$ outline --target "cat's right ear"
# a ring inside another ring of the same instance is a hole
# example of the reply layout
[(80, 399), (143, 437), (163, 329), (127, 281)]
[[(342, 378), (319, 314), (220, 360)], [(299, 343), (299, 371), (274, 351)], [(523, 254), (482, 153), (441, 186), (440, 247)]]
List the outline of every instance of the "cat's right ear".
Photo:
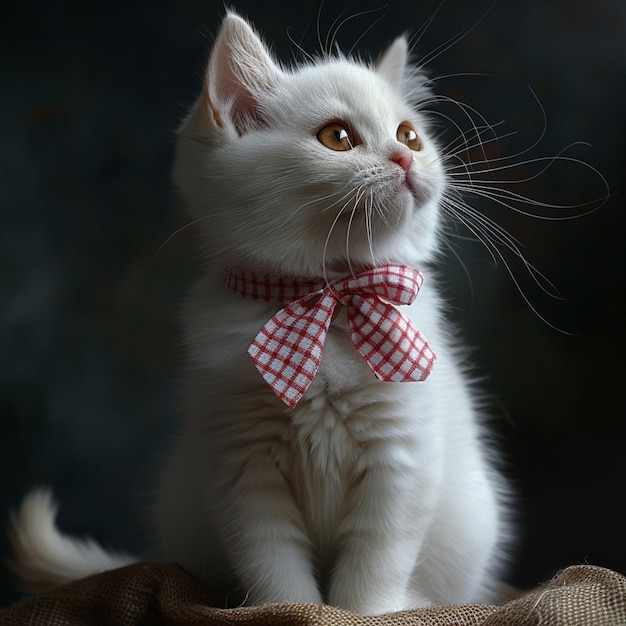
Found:
[(241, 136), (258, 121), (258, 103), (262, 94), (272, 89), (280, 79), (283, 72), (274, 61), (267, 47), (246, 21), (234, 13), (228, 12), (224, 19), (210, 55), (205, 80), (203, 95), (204, 112), (210, 118), (208, 121), (222, 128), (230, 126)]
[(376, 69), (377, 73), (385, 78), (391, 85), (400, 91), (406, 76), (406, 72), (408, 56), (408, 44), (405, 36), (401, 36), (396, 39), (383, 54), (376, 65)]

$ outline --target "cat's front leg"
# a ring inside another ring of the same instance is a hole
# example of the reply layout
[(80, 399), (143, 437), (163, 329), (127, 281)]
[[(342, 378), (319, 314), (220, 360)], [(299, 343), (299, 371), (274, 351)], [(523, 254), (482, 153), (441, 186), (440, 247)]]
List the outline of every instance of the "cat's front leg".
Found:
[(418, 558), (423, 541), (435, 507), (434, 496), (435, 477), (426, 473), (420, 486), (416, 486), (407, 467), (392, 463), (380, 463), (367, 468), (352, 491), (350, 508), (341, 525), (338, 539), (339, 549), (329, 593), (329, 603), (362, 614), (381, 614), (418, 606), (429, 606), (433, 604), (429, 598), (417, 598), (414, 592), (409, 598), (409, 587), (412, 571)]
[(305, 532), (300, 512), (297, 508), (285, 479), (276, 466), (266, 457), (255, 459), (250, 457), (236, 479), (236, 486), (232, 488), (220, 517), (225, 546), (238, 579), (247, 604), (253, 605), (274, 602), (302, 602), (321, 603), (322, 599), (315, 577), (312, 563), (310, 542)]

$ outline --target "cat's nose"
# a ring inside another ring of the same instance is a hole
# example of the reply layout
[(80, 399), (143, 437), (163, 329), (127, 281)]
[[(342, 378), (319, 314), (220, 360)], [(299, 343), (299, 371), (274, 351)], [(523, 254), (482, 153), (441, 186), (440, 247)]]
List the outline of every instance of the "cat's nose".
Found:
[(406, 173), (408, 172), (413, 162), (413, 154), (409, 151), (398, 151), (393, 154), (389, 157), (390, 161), (391, 161), (399, 165), (404, 171)]

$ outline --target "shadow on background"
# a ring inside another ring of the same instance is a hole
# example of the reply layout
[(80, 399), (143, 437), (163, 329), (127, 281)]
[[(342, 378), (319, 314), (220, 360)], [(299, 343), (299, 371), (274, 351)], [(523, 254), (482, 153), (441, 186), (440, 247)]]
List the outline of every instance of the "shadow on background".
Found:
[[(51, 485), (60, 501), (60, 525), (69, 532), (92, 535), (106, 546), (138, 552), (148, 543), (149, 531), (143, 521), (154, 478), (175, 423), (177, 374), (180, 366), (176, 312), (197, 262), (189, 252), (193, 237), (185, 230), (160, 247), (185, 221), (168, 181), (175, 129), (197, 93), (208, 47), (223, 12), (221, 1), (9, 4), (2, 22), (2, 135), (0, 309), (0, 504), (3, 526), (25, 492), (37, 485)], [(495, 204), (475, 203), (523, 243), (525, 256), (555, 284), (564, 298), (558, 301), (537, 290), (519, 262), (513, 274), (538, 314), (523, 299), (501, 261), (495, 269), (486, 250), (459, 239), (443, 270), (453, 316), (476, 351), (475, 362), (493, 399), (493, 422), (507, 472), (516, 486), (520, 538), (510, 582), (523, 586), (535, 585), (566, 565), (587, 562), (626, 572), (623, 501), (626, 472), (626, 421), (624, 417), (624, 202), (620, 187), (625, 169), (626, 5), (621, 1), (502, 0), (474, 27), (491, 3), (448, 0), (416, 45), (415, 54), (423, 57), (468, 29), (465, 38), (435, 56), (429, 66), (437, 91), (468, 103), (498, 127), (497, 134), (518, 133), (489, 147), (494, 156), (521, 152), (546, 135), (525, 157), (554, 156), (573, 142), (587, 142), (593, 147), (573, 146), (565, 154), (598, 167), (611, 185), (612, 195), (600, 210), (571, 221), (532, 220)], [(296, 53), (287, 35), (311, 52), (317, 50), (318, 1), (255, 3), (241, 0), (234, 3), (268, 37), (283, 60)], [(417, 31), (435, 12), (439, 2), (392, 0), (386, 9), (349, 21), (339, 29), (338, 40), (345, 51), (362, 36), (357, 48), (374, 56), (398, 34)], [(598, 175), (572, 161), (554, 168), (522, 185), (524, 193), (543, 201), (571, 205), (601, 197), (606, 192)], [(383, 4), (365, 1), (322, 8), (320, 29), (324, 37), (343, 8), (348, 16)], [(0, 581), (0, 601), (6, 605), (18, 598), (4, 569)], [(534, 176), (539, 168), (529, 165), (519, 171)], [(0, 552), (9, 552), (3, 532)], [(443, 141), (454, 137), (441, 127)], [(545, 110), (545, 119), (529, 85)]]

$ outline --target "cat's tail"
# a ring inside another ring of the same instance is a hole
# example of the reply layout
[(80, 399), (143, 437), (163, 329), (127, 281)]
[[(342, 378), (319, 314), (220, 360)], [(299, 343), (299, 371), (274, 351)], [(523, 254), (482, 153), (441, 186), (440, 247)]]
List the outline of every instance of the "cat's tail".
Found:
[(61, 533), (56, 525), (56, 506), (50, 492), (42, 489), (31, 492), (24, 500), (18, 512), (13, 516), (10, 531), (10, 539), (14, 553), (8, 564), (18, 577), (18, 584), (21, 590), (28, 593), (38, 593), (50, 590), (55, 587), (96, 573), (121, 567), (137, 561), (138, 559), (122, 553), (108, 552), (93, 540), (72, 538)]

